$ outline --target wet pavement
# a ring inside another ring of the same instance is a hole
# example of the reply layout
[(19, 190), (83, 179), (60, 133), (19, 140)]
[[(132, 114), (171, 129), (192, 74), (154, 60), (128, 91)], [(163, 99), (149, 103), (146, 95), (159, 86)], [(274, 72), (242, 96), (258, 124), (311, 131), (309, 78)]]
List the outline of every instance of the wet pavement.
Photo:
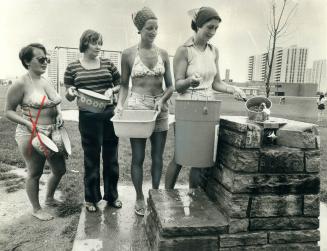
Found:
[[(115, 250), (123, 251), (127, 250), (140, 251), (145, 251), (149, 250), (144, 226), (144, 217), (138, 216), (134, 213), (135, 193), (134, 189), (132, 185), (119, 185), (119, 195), (123, 205), (122, 209), (117, 209), (106, 206), (105, 201), (102, 201), (98, 204), (99, 210), (95, 213), (86, 212), (84, 206), (81, 213), (78, 227), (73, 247), (73, 251), (96, 251)], [(147, 196), (151, 184), (144, 184), (143, 186), (144, 194)], [(178, 186), (178, 188), (186, 188), (186, 186)]]
[[(140, 251), (146, 251), (150, 250), (149, 248), (144, 226), (144, 218), (139, 216), (135, 215), (134, 211), (135, 193), (134, 189), (132, 185), (120, 185), (119, 190), (120, 198), (124, 204), (121, 210), (106, 206), (106, 202), (102, 201), (98, 204), (99, 208), (98, 212), (94, 213), (86, 212), (85, 208), (83, 208), (80, 216), (79, 223), (73, 247), (73, 251), (101, 251), (112, 250), (123, 251), (127, 250)], [(320, 231), (321, 237), (320, 246), (322, 251), (327, 249), (327, 208), (326, 204), (321, 203), (320, 212)], [(144, 184), (144, 193), (147, 195), (151, 184)], [(188, 188), (185, 186), (179, 186), (176, 188)], [(189, 213), (186, 206), (185, 214)], [(181, 201), (181, 203), (187, 204), (187, 201)]]

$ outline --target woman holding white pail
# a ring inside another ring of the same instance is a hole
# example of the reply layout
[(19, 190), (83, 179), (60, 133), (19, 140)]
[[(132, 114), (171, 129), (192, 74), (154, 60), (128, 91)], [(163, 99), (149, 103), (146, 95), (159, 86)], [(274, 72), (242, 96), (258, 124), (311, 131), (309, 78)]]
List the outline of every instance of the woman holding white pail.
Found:
[[(26, 191), (33, 208), (32, 215), (38, 219), (44, 221), (53, 219), (52, 215), (40, 206), (39, 199), (39, 181), (43, 171), (47, 159), (51, 169), (51, 173), (47, 185), (47, 189), (45, 203), (48, 206), (56, 206), (59, 202), (54, 199), (54, 194), (62, 176), (66, 173), (66, 168), (64, 155), (55, 153), (59, 151), (51, 138), (53, 133), (58, 127), (62, 126), (62, 116), (60, 107), (61, 99), (60, 95), (56, 92), (49, 80), (43, 77), (50, 60), (47, 56), (47, 52), (44, 46), (38, 43), (32, 43), (22, 48), (19, 54), (19, 57), (27, 73), (20, 77), (10, 88), (7, 93), (6, 102), (5, 114), (8, 119), (18, 124), (16, 131), (15, 138), (20, 152), (25, 162), (27, 168)], [(19, 105), (21, 108), (22, 116), (16, 110)]]
[[(210, 7), (202, 7), (193, 14), (191, 26), (195, 33), (194, 36), (189, 39), (181, 46), (177, 50), (174, 57), (174, 68), (175, 86), (177, 91), (180, 95), (176, 100), (175, 114), (176, 118), (176, 128), (175, 135), (177, 144), (183, 141), (186, 145), (179, 147), (175, 146), (175, 155), (168, 167), (165, 180), (165, 188), (170, 189), (174, 188), (176, 181), (184, 160), (179, 160), (180, 152), (189, 158), (201, 155), (206, 151), (207, 146), (201, 147), (198, 145), (201, 141), (205, 143), (201, 137), (205, 134), (211, 141), (214, 137), (214, 125), (210, 127), (207, 122), (203, 123), (204, 127), (199, 126), (195, 127), (203, 131), (194, 132), (187, 121), (192, 121), (195, 115), (204, 118), (212, 117), (209, 121), (218, 123), (219, 117), (220, 101), (215, 101), (212, 90), (233, 94), (237, 99), (241, 99), (245, 98), (245, 94), (240, 88), (224, 83), (220, 77), (218, 63), (219, 56), (218, 49), (208, 42), (215, 34), (221, 22), (221, 19), (216, 10)], [(196, 163), (197, 167), (191, 167), (189, 183), (190, 188), (195, 188), (199, 186), (202, 167), (209, 167), (207, 166), (201, 166), (201, 161)], [(187, 147), (193, 147), (192, 151), (187, 152)], [(183, 121), (185, 127), (178, 122)], [(187, 133), (193, 135), (184, 137)], [(178, 139), (179, 135), (185, 138)], [(213, 135), (207, 134), (209, 130)], [(195, 137), (200, 136), (199, 141)], [(192, 146), (198, 146), (198, 150)], [(209, 145), (213, 145), (212, 141)]]
[[(66, 97), (69, 101), (73, 101), (77, 95), (77, 102), (79, 109), (79, 129), (81, 136), (82, 145), (84, 152), (84, 177), (85, 207), (89, 212), (93, 212), (97, 211), (97, 203), (102, 199), (106, 200), (109, 206), (121, 209), (122, 203), (118, 198), (117, 184), (119, 177), (118, 154), (118, 138), (116, 137), (111, 119), (114, 113), (115, 103), (114, 94), (119, 92), (120, 85), (120, 74), (114, 64), (108, 59), (99, 57), (103, 41), (102, 36), (99, 32), (92, 30), (85, 30), (80, 38), (79, 51), (83, 53), (83, 57), (69, 64), (66, 69), (64, 77), (64, 81), (66, 88)], [(100, 157), (102, 147), (103, 171), (104, 197), (102, 197), (100, 189)]]
[[(164, 50), (157, 47), (154, 43), (158, 30), (158, 23), (156, 15), (149, 8), (145, 7), (133, 15), (133, 21), (140, 35), (140, 42), (136, 45), (123, 51), (121, 63), (122, 67), (122, 80), (118, 103), (116, 109), (117, 113), (124, 112), (122, 111), (125, 100), (127, 99), (127, 109), (132, 110), (156, 110), (160, 112), (157, 117), (155, 123), (154, 131), (150, 137), (152, 165), (151, 167), (152, 185), (152, 189), (158, 189), (162, 173), (163, 159), (163, 155), (168, 129), (168, 108), (167, 101), (171, 96), (173, 91), (168, 53)], [(144, 196), (142, 188), (143, 176), (143, 163), (145, 156), (146, 138), (131, 138), (130, 140), (132, 151), (132, 155), (131, 174), (136, 194), (135, 213), (140, 216), (144, 216), (145, 206)], [(132, 81), (131, 93), (129, 93), (128, 87), (130, 77)], [(163, 88), (163, 79), (165, 83), (165, 88)]]

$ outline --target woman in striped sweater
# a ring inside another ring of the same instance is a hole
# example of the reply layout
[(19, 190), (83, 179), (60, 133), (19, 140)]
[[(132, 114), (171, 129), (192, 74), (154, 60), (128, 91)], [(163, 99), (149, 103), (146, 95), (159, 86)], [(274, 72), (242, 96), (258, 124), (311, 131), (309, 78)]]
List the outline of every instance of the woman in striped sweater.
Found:
[[(104, 111), (99, 113), (90, 112), (79, 106), (79, 127), (84, 155), (84, 166), (85, 170), (84, 175), (85, 205), (86, 209), (90, 212), (97, 211), (96, 203), (103, 199), (107, 201), (108, 205), (117, 208), (121, 208), (122, 204), (118, 197), (117, 185), (119, 177), (118, 154), (118, 139), (115, 134), (112, 122), (110, 120), (114, 113), (115, 103), (108, 105)], [(100, 94), (104, 94), (111, 99), (114, 93), (118, 93), (120, 88), (120, 74), (115, 65), (108, 59), (98, 57), (103, 43), (101, 34), (93, 30), (87, 30), (81, 35), (79, 49), (83, 56), (82, 58), (71, 63), (67, 67), (64, 77), (64, 81), (66, 88), (66, 97), (69, 101), (73, 101), (76, 96), (76, 89), (80, 88), (90, 90)], [(102, 197), (100, 189), (100, 157), (102, 147), (103, 171), (104, 197)]]

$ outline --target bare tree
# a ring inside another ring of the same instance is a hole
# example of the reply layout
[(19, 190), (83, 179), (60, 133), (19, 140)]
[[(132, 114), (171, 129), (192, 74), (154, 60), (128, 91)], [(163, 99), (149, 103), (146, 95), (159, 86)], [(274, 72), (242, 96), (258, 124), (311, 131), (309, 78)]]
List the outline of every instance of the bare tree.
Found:
[[(266, 69), (265, 80), (266, 92), (266, 96), (269, 97), (270, 89), (270, 82), (275, 54), (276, 46), (279, 38), (286, 35), (287, 29), (291, 16), (294, 14), (298, 4), (294, 3), (289, 6), (290, 0), (276, 0), (278, 1), (273, 0), (270, 5), (270, 14), (268, 24), (268, 29), (269, 37), (268, 48), (266, 58), (266, 64), (267, 68)], [(282, 3), (282, 6), (278, 8), (278, 3)], [(266, 72), (268, 67), (268, 73)]]

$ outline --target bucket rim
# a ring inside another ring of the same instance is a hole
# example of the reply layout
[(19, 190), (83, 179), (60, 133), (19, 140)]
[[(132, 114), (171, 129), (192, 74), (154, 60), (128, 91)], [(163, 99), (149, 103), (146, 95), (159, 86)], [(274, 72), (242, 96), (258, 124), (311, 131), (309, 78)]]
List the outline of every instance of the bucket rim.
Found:
[(269, 99), (263, 96), (254, 96), (256, 97), (252, 97), (245, 102), (245, 106), (247, 110), (248, 111), (254, 113), (261, 114), (262, 112), (263, 111), (259, 112), (255, 111), (249, 109), (248, 105), (249, 101), (259, 98), (261, 98), (265, 100), (266, 102), (265, 101), (266, 105), (268, 102), (269, 106), (269, 107), (267, 106), (268, 109), (271, 109), (272, 107), (272, 101)]

